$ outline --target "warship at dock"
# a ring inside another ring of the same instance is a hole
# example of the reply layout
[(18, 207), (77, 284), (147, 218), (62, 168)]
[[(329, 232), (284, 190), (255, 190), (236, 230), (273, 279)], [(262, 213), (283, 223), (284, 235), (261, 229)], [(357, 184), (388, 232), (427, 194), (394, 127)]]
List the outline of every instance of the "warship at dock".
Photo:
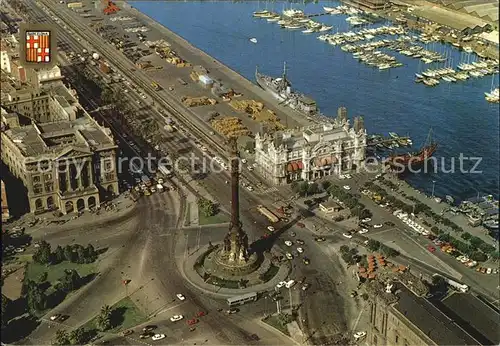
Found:
[(256, 83), (263, 89), (270, 94), (280, 102), (280, 104), (285, 105), (306, 116), (319, 116), (320, 114), (316, 102), (312, 99), (302, 94), (298, 93), (292, 91), (291, 84), (286, 75), (286, 63), (284, 63), (283, 74), (281, 77), (275, 78), (259, 73), (256, 67), (255, 75)]

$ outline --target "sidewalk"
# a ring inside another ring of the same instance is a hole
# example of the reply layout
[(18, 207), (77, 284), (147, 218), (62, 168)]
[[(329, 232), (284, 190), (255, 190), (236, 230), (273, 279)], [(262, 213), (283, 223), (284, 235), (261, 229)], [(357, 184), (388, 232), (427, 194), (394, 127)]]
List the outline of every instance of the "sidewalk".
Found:
[[(415, 203), (400, 195), (404, 192), (407, 196), (411, 196), (431, 208), (431, 210), (437, 214), (441, 213), (445, 210), (450, 208), (449, 204), (436, 202), (432, 197), (428, 196), (413, 188), (407, 183), (386, 174), (385, 179), (393, 183), (398, 184), (399, 191), (391, 191), (387, 186), (382, 183), (377, 183), (377, 185), (385, 189), (389, 193), (393, 195), (397, 198), (409, 204), (413, 204)], [(453, 215), (444, 211), (443, 216), (456, 224), (464, 230), (464, 231), (480, 238), (487, 243), (495, 246), (495, 240), (488, 235), (486, 230), (482, 227), (473, 227), (469, 225), (466, 217), (461, 214)], [(442, 224), (437, 224), (433, 220), (421, 214), (419, 218), (423, 219), (432, 224), (436, 224), (439, 228), (445, 229), (453, 235), (457, 233)]]
[[(102, 209), (98, 215), (96, 212), (85, 211), (79, 217), (75, 214), (68, 214), (61, 217), (57, 217), (49, 213), (42, 214), (38, 216), (29, 215), (8, 225), (7, 229), (11, 228), (17, 225), (26, 228), (26, 233), (33, 234), (41, 231), (60, 232), (68, 229), (72, 229), (82, 227), (93, 227), (97, 225), (102, 225), (111, 222), (118, 223), (124, 221), (133, 216), (136, 209), (136, 202), (132, 201), (129, 197), (122, 194), (112, 201), (115, 208), (107, 211)], [(40, 220), (32, 227), (28, 227), (26, 223), (37, 218)], [(52, 222), (54, 221), (67, 221), (60, 225)]]

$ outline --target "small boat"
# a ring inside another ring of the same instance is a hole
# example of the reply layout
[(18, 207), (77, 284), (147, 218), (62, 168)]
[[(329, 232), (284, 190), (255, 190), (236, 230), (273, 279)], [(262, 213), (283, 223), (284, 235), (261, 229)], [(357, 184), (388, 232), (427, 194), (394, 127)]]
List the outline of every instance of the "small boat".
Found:
[(270, 14), (270, 12), (266, 10), (262, 10), (264, 11), (257, 11), (253, 12), (253, 16), (255, 17), (259, 17), (266, 16)]
[(330, 30), (334, 27), (332, 26), (323, 26), (318, 30), (321, 32), (325, 32)]
[(315, 31), (312, 29), (305, 29), (307, 30), (303, 30), (302, 33), (312, 33)]
[(395, 139), (398, 139), (400, 137), (397, 133), (393, 132), (389, 132), (389, 136)]
[(256, 38), (250, 38), (250, 42), (255, 43), (257, 43), (258, 42)]

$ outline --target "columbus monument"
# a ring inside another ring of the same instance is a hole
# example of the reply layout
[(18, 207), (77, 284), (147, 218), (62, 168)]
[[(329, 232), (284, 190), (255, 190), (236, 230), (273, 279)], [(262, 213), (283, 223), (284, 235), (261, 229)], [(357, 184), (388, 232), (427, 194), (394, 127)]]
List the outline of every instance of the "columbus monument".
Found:
[(289, 275), (290, 267), (279, 263), (272, 263), (273, 254), (257, 251), (249, 245), (249, 240), (240, 219), (239, 200), (239, 186), (240, 160), (235, 137), (229, 141), (230, 147), (231, 203), (231, 215), (228, 232), (221, 243), (215, 245), (209, 244), (204, 251), (195, 258), (192, 268), (203, 280), (207, 287), (211, 285), (228, 288), (228, 286), (241, 285), (245, 287), (270, 283), (271, 287), (276, 285), (270, 281), (277, 275), (284, 280)]
[(243, 275), (253, 271), (258, 265), (258, 255), (255, 253), (249, 253), (248, 235), (244, 232), (242, 223), (240, 219), (239, 200), (239, 186), (240, 160), (238, 151), (236, 138), (232, 138), (229, 142), (230, 146), (230, 155), (231, 193), (231, 215), (228, 233), (226, 234), (221, 248), (215, 256), (214, 260), (221, 270), (235, 275)]

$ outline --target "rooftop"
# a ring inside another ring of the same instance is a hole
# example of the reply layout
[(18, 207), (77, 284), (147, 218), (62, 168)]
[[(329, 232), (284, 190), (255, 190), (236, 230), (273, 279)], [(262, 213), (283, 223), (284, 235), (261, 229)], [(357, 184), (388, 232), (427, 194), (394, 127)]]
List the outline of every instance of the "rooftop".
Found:
[(476, 297), (470, 294), (457, 294), (455, 293), (443, 300), (442, 303), (443, 308), (451, 318), (483, 344), (492, 345), (496, 345), (500, 344), (500, 313), (492, 308)]
[(5, 131), (5, 135), (9, 137), (18, 147), (26, 157), (31, 157), (53, 159), (67, 152), (69, 148), (85, 152), (114, 147), (114, 142), (95, 122), (89, 115), (84, 115), (73, 121), (64, 121), (26, 126), (10, 129)]
[(461, 328), (451, 319), (427, 300), (425, 298), (417, 296), (405, 287), (401, 285), (396, 294), (398, 298), (397, 302), (393, 307), (403, 315), (416, 327), (423, 333), (438, 345), (479, 345), (480, 343), (472, 337)]
[(483, 20), (478, 18), (471, 15), (449, 10), (438, 6), (422, 6), (415, 9), (412, 14), (418, 16), (425, 18), (433, 22), (453, 28), (453, 29), (462, 30), (469, 28), (474, 28), (478, 26), (482, 27), (488, 24)]

